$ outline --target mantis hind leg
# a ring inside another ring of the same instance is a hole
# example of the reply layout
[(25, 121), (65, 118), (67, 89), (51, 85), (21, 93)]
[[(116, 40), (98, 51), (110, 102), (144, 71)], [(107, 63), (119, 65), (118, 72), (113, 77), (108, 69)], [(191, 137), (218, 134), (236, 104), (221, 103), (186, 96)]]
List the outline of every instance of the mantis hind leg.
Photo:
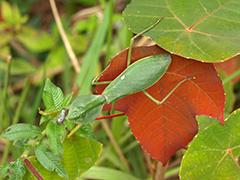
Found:
[(154, 102), (159, 105), (165, 102), (174, 91), (183, 83), (188, 80), (196, 79), (196, 77), (189, 77), (191, 78), (186, 78), (179, 82), (166, 96), (160, 101), (151, 96), (150, 94), (145, 91), (142, 91), (144, 94)]

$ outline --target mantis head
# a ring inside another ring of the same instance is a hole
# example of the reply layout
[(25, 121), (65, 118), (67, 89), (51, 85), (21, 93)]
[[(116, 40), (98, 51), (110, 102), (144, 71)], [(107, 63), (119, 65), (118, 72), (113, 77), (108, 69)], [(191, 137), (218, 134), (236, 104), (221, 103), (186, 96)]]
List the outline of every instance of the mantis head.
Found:
[(106, 100), (104, 96), (100, 95), (83, 95), (75, 98), (71, 105), (69, 109), (68, 115), (66, 119), (71, 122), (78, 124), (86, 124), (90, 123), (96, 119), (100, 113), (104, 104), (106, 103)]

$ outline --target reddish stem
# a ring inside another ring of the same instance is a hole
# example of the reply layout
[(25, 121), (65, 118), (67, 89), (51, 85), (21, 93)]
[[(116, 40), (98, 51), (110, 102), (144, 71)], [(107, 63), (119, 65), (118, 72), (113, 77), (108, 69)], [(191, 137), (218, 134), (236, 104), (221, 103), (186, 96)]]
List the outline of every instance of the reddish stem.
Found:
[(99, 120), (109, 118), (121, 116), (125, 115), (125, 113), (118, 113), (120, 114), (107, 115), (108, 116), (97, 117), (96, 120)]
[(35, 177), (39, 180), (44, 180), (42, 177), (32, 165), (28, 159), (26, 158), (24, 157), (26, 156), (22, 156), (23, 159), (25, 164)]

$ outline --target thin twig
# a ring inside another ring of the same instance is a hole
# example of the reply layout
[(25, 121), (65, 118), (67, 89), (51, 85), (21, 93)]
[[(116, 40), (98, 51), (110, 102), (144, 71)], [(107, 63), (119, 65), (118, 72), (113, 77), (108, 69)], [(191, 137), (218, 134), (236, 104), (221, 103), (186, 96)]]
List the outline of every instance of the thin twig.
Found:
[(161, 165), (163, 164), (159, 161), (160, 162), (157, 162), (155, 175), (154, 180), (164, 180), (165, 173), (168, 167), (168, 163), (164, 166)]
[(144, 156), (145, 162), (146, 160), (147, 167), (151, 175), (153, 174), (153, 164), (149, 155), (143, 148), (142, 151)]
[(75, 53), (74, 53), (69, 41), (67, 37), (61, 22), (60, 18), (56, 5), (55, 0), (49, 0), (50, 4), (54, 17), (55, 20), (59, 30), (61, 36), (64, 43), (64, 44), (69, 56), (74, 68), (74, 69), (77, 74), (80, 70), (80, 67), (76, 56)]

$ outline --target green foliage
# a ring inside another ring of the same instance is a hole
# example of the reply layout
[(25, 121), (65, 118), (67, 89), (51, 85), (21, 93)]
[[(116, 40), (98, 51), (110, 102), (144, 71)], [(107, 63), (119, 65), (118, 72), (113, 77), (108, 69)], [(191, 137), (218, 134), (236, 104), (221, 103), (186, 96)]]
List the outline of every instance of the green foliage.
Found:
[(33, 138), (41, 134), (41, 132), (39, 128), (35, 126), (28, 124), (16, 124), (7, 128), (4, 133), (0, 136), (0, 138), (4, 138), (10, 140), (12, 140), (24, 138)]
[(64, 97), (62, 92), (60, 88), (56, 87), (48, 78), (45, 83), (43, 94), (43, 99), (44, 103), (47, 108), (52, 107), (59, 108), (61, 105), (63, 101)]
[(24, 166), (23, 160), (22, 158), (18, 158), (14, 164), (13, 165), (11, 169), (13, 171), (13, 175), (12, 173), (10, 180), (17, 180), (22, 179), (23, 176), (26, 172), (26, 170)]
[(66, 133), (64, 126), (59, 126), (56, 122), (50, 121), (47, 126), (46, 129), (46, 133), (49, 138), (49, 144), (54, 154), (59, 156), (62, 157), (63, 151), (63, 146), (61, 142)]
[(59, 157), (55, 155), (54, 154), (49, 148), (42, 144), (40, 144), (35, 146), (35, 153), (38, 160), (45, 168), (51, 171), (56, 170), (56, 171), (60, 177), (68, 178), (68, 176), (64, 167), (60, 165), (61, 163)]
[(219, 123), (210, 126), (197, 135), (189, 145), (188, 149), (185, 154), (181, 164), (180, 176), (182, 180), (187, 179), (194, 179), (198, 178), (203, 179), (238, 179), (240, 176), (240, 170), (238, 162), (238, 158), (240, 155), (240, 135), (239, 131), (240, 125), (240, 109), (238, 109), (229, 116), (225, 122), (225, 126), (218, 124)]
[[(96, 141), (87, 139), (82, 137), (77, 137), (73, 138), (65, 139), (63, 143), (63, 149), (64, 147), (63, 156), (61, 162), (61, 163), (65, 168), (70, 180), (76, 179), (78, 177), (84, 172), (86, 171), (95, 164), (101, 152), (102, 145)], [(64, 178), (59, 177), (55, 171), (49, 171), (37, 161), (36, 162), (35, 157), (32, 157), (28, 159), (36, 169), (42, 176), (45, 179), (60, 180)], [(30, 173), (28, 169), (27, 172), (24, 177), (24, 180), (30, 180), (37, 179)], [(55, 165), (52, 166), (55, 167)], [(48, 162), (48, 157), (47, 160)]]
[(206, 62), (220, 62), (238, 54), (240, 44), (238, 40), (240, 30), (238, 25), (239, 21), (237, 13), (240, 9), (240, 5), (235, 1), (224, 0), (219, 2), (204, 0), (200, 2), (198, 1), (191, 1), (185, 0), (174, 2), (176, 1), (167, 1), (161, 0), (157, 1), (139, 0), (134, 0), (128, 5), (123, 14), (125, 20), (129, 28), (135, 33), (139, 33), (156, 22), (159, 18), (164, 17), (164, 19), (156, 27), (154, 31), (147, 32), (146, 35), (150, 37), (162, 47), (172, 53), (189, 58), (200, 60)]
[(11, 167), (10, 163), (6, 163), (1, 167), (0, 168), (0, 178), (2, 178), (2, 179), (8, 175), (11, 169)]
[[(239, 53), (239, 22), (235, 13), (239, 11), (239, 5), (237, 1), (232, 1), (227, 4), (224, 0), (219, 3), (225, 4), (220, 9), (208, 16), (197, 26), (186, 32), (186, 27), (190, 28), (196, 21), (197, 17), (205, 15), (219, 5), (214, 1), (189, 2), (185, 0), (176, 2), (155, 1), (135, 0), (128, 6), (123, 15), (126, 22), (126, 26), (121, 14), (113, 11), (114, 1), (100, 1), (101, 7), (97, 5), (95, 0), (81, 0), (61, 1), (58, 5), (61, 21), (71, 45), (81, 65), (81, 71), (77, 74), (72, 68), (68, 54), (60, 36), (58, 28), (52, 17), (52, 12), (39, 5), (40, 0), (33, 0), (23, 3), (13, 0), (1, 0), (0, 5), (0, 129), (0, 140), (5, 148), (1, 153), (0, 179), (17, 179), (32, 180), (37, 179), (31, 171), (31, 167), (20, 157), (25, 156), (30, 162), (35, 170), (45, 179), (59, 180), (64, 179), (119, 179), (152, 179), (151, 174), (154, 164), (147, 164), (151, 159), (147, 155), (143, 157), (143, 151), (137, 140), (132, 135), (126, 116), (114, 118), (108, 121), (106, 128), (101, 121), (93, 121), (98, 115), (102, 106), (98, 107), (87, 121), (83, 122), (92, 124), (81, 124), (74, 137), (66, 138), (68, 132), (73, 130), (76, 124), (71, 122), (70, 113), (62, 125), (58, 125), (57, 121), (62, 110), (75, 107), (78, 115), (79, 109), (73, 97), (91, 93), (91, 79), (100, 72), (103, 65), (112, 57), (128, 46), (132, 34), (128, 28), (137, 33), (156, 22), (160, 17), (164, 16), (163, 20), (152, 30), (145, 33), (163, 47), (176, 54), (209, 62), (219, 62)], [(213, 179), (239, 179), (239, 149), (239, 109), (228, 118), (225, 126), (220, 126), (217, 120), (206, 117), (199, 117), (199, 134), (194, 139), (187, 150), (182, 162), (180, 176), (184, 179), (197, 179), (207, 173), (214, 174)], [(238, 107), (239, 91), (236, 87), (236, 82), (227, 81), (224, 85), (226, 93), (226, 99), (225, 118)], [(169, 170), (165, 173), (165, 178), (179, 173), (179, 165), (173, 168), (171, 166), (180, 161), (183, 151), (179, 151), (169, 163)], [(37, 110), (38, 106), (42, 109), (45, 104), (45, 111), (40, 111), (40, 122)], [(222, 79), (229, 78), (226, 74), (219, 72)], [(153, 4), (163, 2), (164, 9)], [(26, 84), (30, 88), (25, 92), (21, 91)], [(55, 86), (49, 79), (45, 81), (46, 77), (57, 83), (60, 87)], [(12, 55), (12, 60), (8, 63), (7, 56)], [(21, 101), (21, 97), (25, 95), (26, 101)], [(178, 17), (186, 26), (185, 28), (181, 22), (175, 18)], [(25, 82), (27, 77), (31, 77), (27, 84)], [(170, 8), (175, 13), (176, 17), (170, 12)], [(87, 100), (79, 104), (86, 105)], [(120, 4), (115, 4), (118, 9)], [(105, 58), (105, 63), (101, 60)]]
[(16, 26), (15, 27), (17, 31), (21, 26), (24, 23), (28, 20), (28, 17), (26, 16), (21, 16), (21, 15), (17, 6), (15, 5), (13, 6), (9, 6), (11, 5), (5, 1), (2, 1), (1, 3), (2, 17), (5, 21), (4, 20), (5, 28), (8, 27)]

